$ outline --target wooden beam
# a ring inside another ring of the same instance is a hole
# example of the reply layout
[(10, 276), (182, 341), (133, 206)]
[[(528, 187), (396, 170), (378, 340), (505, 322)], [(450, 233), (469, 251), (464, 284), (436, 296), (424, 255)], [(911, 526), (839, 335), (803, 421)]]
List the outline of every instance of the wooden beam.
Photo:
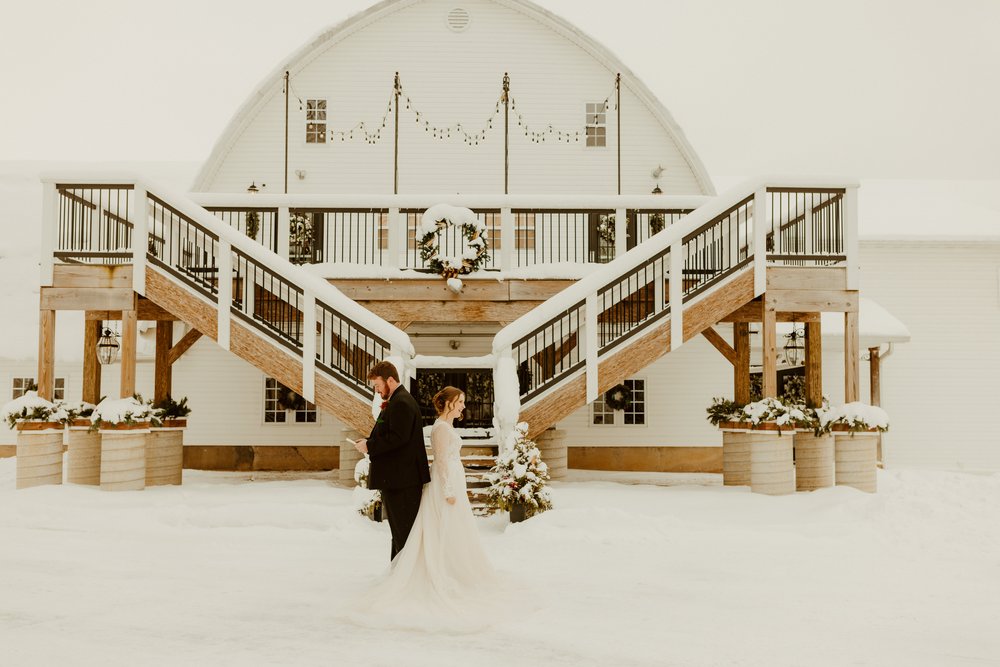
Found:
[(37, 392), (38, 396), (49, 401), (53, 401), (54, 389), (54, 352), (55, 336), (56, 314), (55, 310), (41, 309), (39, 315), (39, 347)]
[(771, 293), (764, 293), (763, 319), (761, 331), (762, 337), (762, 398), (777, 397), (777, 361), (776, 338), (776, 320), (774, 307), (769, 297)]
[(169, 356), (173, 340), (173, 322), (160, 321), (156, 325), (156, 338), (154, 372), (154, 402), (161, 402), (171, 395), (172, 383), (172, 371)]
[(767, 291), (782, 290), (846, 290), (846, 268), (840, 267), (768, 267), (767, 272), (767, 279), (766, 283)]
[(769, 302), (773, 303), (774, 310), (787, 312), (798, 311), (823, 313), (821, 312), (856, 312), (858, 308), (858, 292), (854, 291), (834, 290), (769, 290), (767, 293)]
[(102, 322), (87, 319), (84, 324), (83, 361), (83, 372), (81, 397), (83, 401), (93, 404), (98, 404), (101, 394), (101, 366), (98, 359), (97, 347), (102, 331)]
[(734, 371), (734, 401), (739, 404), (744, 405), (750, 402), (750, 351), (749, 322), (738, 322), (733, 324), (734, 338), (734, 352), (735, 356)]
[(172, 365), (196, 342), (204, 335), (196, 329), (191, 328), (174, 346), (170, 348), (167, 359), (168, 365)]
[(845, 337), (844, 347), (845, 355), (845, 402), (859, 401), (860, 350), (858, 319), (857, 311), (844, 313), (845, 329), (844, 327)]
[(52, 310), (126, 310), (133, 307), (133, 292), (131, 288), (71, 288), (41, 287), (41, 303), (43, 309)]
[[(137, 329), (137, 309), (123, 310), (121, 341), (121, 377), (120, 398), (127, 398), (136, 393), (136, 367)], [(133, 292), (133, 303), (135, 304), (136, 298)]]
[[(138, 319), (141, 321), (178, 321), (179, 318), (156, 304), (141, 296), (138, 303)], [(95, 311), (87, 311), (86, 316), (86, 320), (115, 321), (121, 321), (121, 311), (117, 310), (97, 310)]]
[[(762, 302), (758, 299), (744, 305), (719, 320), (719, 322), (735, 323), (736, 322), (761, 322), (763, 317), (762, 314)], [(801, 323), (811, 321), (820, 321), (820, 313), (790, 312), (776, 311), (776, 322), (790, 322)]]
[(735, 366), (737, 362), (736, 352), (722, 337), (714, 328), (709, 327), (702, 331), (702, 335), (732, 364)]
[(821, 323), (817, 321), (805, 323), (805, 400), (808, 407), (820, 407), (822, 403), (822, 354)]
[(880, 347), (869, 348), (870, 362), (870, 404), (874, 406), (880, 406)]
[(408, 327), (412, 325), (412, 321), (398, 321), (394, 323), (399, 330), (405, 331)]
[(509, 322), (517, 319), (542, 303), (534, 301), (520, 301), (512, 302), (502, 301), (438, 302), (424, 301), (362, 301), (357, 302), (386, 321), (425, 322)]
[(67, 264), (54, 264), (53, 269), (53, 280), (52, 287), (63, 288), (132, 288), (132, 265)]

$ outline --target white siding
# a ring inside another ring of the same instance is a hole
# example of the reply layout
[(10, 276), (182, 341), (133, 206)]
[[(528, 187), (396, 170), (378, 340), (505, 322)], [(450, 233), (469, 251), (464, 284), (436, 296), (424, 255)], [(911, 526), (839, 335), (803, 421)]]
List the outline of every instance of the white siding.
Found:
[[(441, 127), (461, 123), (472, 134), (484, 128), (500, 97), (504, 72), (510, 72), (512, 98), (532, 130), (543, 130), (550, 124), (559, 129), (584, 131), (586, 102), (600, 102), (610, 95), (607, 117), (608, 146), (586, 149), (584, 139), (567, 145), (547, 136), (545, 143), (532, 143), (524, 133), (513, 110), (510, 117), (510, 193), (617, 193), (615, 72), (576, 43), (535, 18), (491, 0), (474, 0), (461, 4), (473, 17), (466, 31), (455, 33), (445, 25), (445, 16), (456, 4), (450, 1), (424, 0), (401, 8), (328, 44), (292, 71), (289, 134), (289, 192), (374, 193), (393, 192), (393, 118), (390, 113), (380, 141), (372, 145), (360, 139), (320, 144), (305, 144), (305, 98), (328, 99), (328, 130), (346, 130), (363, 120), (372, 130), (379, 128), (391, 95), (394, 73), (399, 70), (403, 89), (428, 121)], [(493, 118), (493, 128), (478, 146), (468, 146), (454, 133), (446, 141), (433, 138), (400, 101), (399, 186), (400, 193), (503, 193), (503, 110)], [(649, 174), (658, 164), (666, 168), (658, 183), (668, 194), (701, 194), (695, 173), (665, 127), (631, 90), (628, 77), (622, 76), (622, 192), (649, 193), (657, 182)], [(205, 189), (243, 192), (252, 181), (267, 184), (266, 192), (280, 193), (283, 187), (284, 103), (281, 81), (275, 79), (270, 97), (247, 124)], [(296, 169), (307, 172), (304, 181), (295, 176)]]

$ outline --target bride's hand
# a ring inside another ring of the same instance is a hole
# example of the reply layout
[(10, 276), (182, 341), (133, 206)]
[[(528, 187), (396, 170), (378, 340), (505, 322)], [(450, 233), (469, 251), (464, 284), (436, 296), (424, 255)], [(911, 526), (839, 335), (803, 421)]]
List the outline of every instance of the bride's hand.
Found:
[(449, 505), (454, 505), (456, 501), (456, 497), (447, 497), (446, 500)]

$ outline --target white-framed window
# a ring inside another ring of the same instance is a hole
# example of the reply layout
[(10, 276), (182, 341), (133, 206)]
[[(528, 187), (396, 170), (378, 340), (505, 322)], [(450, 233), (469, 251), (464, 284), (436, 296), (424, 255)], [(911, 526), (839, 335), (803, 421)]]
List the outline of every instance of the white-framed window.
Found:
[(305, 401), (303, 407), (295, 409), (288, 409), (286, 405), (289, 395), (294, 393), (290, 389), (273, 378), (267, 377), (265, 381), (264, 404), (264, 423), (315, 423), (319, 420), (315, 404)]
[(306, 143), (326, 143), (327, 127), (327, 99), (306, 99)]
[(624, 410), (616, 411), (607, 405), (603, 393), (592, 403), (591, 425), (646, 425), (645, 379), (628, 379), (623, 382), (630, 390), (630, 405)]
[(607, 111), (607, 106), (606, 102), (591, 103), (586, 103), (586, 147), (605, 147), (607, 138), (607, 125), (606, 121)]
[[(12, 389), (11, 396), (13, 400), (21, 397), (28, 391), (37, 391), (37, 385), (34, 378), (28, 377), (16, 377), (12, 379)], [(65, 378), (55, 378), (54, 383), (53, 400), (65, 400)]]

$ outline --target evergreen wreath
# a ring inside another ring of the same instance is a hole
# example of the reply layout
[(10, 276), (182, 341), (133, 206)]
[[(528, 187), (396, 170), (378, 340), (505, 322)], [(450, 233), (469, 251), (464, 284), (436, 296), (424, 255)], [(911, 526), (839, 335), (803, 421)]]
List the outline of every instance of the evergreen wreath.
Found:
[(620, 384), (613, 387), (606, 392), (604, 398), (607, 406), (614, 410), (626, 410), (631, 404), (631, 399), (632, 391), (626, 384)]
[[(486, 236), (486, 228), (469, 209), (457, 209), (439, 204), (427, 210), (419, 227), (417, 244), (421, 257), (432, 271), (447, 279), (451, 279), (480, 270), (487, 258), (488, 242)], [(466, 247), (461, 256), (441, 257), (439, 239), (442, 232), (455, 227), (460, 229), (466, 241)]]

